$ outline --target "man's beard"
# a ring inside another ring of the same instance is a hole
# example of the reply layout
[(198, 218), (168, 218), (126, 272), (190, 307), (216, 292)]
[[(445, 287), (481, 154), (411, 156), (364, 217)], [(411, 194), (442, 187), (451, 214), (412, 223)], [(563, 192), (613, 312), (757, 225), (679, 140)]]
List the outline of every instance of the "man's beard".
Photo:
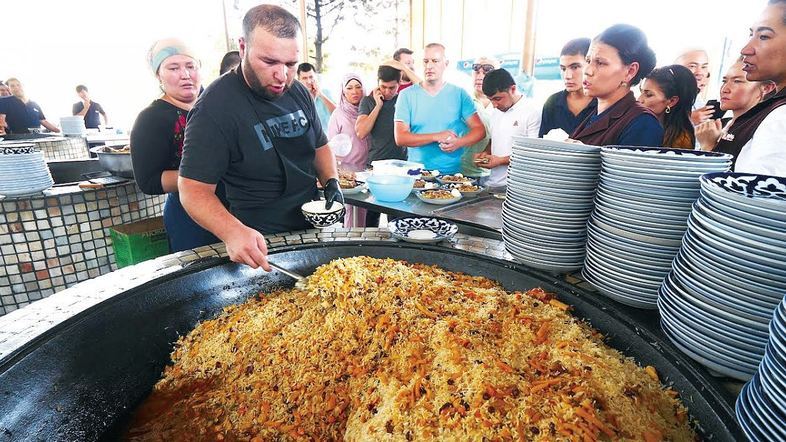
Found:
[(241, 66), (244, 77), (249, 87), (255, 94), (259, 95), (268, 100), (276, 100), (289, 90), (290, 85), (285, 83), (283, 91), (279, 94), (274, 94), (270, 92), (262, 85), (253, 69), (245, 59)]

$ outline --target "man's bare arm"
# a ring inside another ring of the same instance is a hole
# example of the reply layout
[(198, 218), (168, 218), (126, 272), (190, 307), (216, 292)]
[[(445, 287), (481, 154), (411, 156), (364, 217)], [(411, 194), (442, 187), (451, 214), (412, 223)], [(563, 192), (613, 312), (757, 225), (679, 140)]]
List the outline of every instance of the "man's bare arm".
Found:
[(316, 149), (315, 154), (314, 164), (320, 183), (324, 186), (330, 178), (338, 178), (337, 163), (333, 152), (327, 144)]
[(261, 267), (267, 271), (271, 270), (267, 262), (267, 248), (263, 235), (257, 231), (245, 225), (228, 211), (215, 194), (216, 185), (206, 183), (180, 176), (178, 180), (178, 190), (181, 203), (191, 218), (201, 226), (215, 235), (225, 243), (229, 254), (232, 261), (246, 264), (254, 268)]
[(451, 131), (443, 131), (435, 133), (421, 134), (415, 134), (410, 131), (410, 126), (406, 123), (402, 121), (395, 121), (394, 137), (397, 145), (399, 146), (412, 147), (420, 147), (429, 144), (442, 141), (450, 137), (456, 138), (456, 134)]

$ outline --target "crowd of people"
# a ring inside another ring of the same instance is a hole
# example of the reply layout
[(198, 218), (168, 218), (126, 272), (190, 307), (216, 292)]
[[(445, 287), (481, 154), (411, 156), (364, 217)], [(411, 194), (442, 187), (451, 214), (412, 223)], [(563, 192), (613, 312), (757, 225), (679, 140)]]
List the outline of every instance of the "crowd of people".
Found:
[[(23, 134), (38, 133), (42, 126), (50, 132), (60, 133), (60, 128), (55, 124), (47, 120), (40, 105), (27, 97), (25, 90), (20, 80), (16, 78), (10, 78), (5, 81), (0, 81), (0, 135), (9, 134)], [(87, 87), (79, 84), (76, 88), (76, 93), (80, 100), (72, 106), (72, 115), (83, 117), (87, 129), (97, 129), (102, 125), (101, 118), (103, 118), (103, 124), (108, 125), (107, 115), (102, 106), (98, 103), (91, 100)]]
[[(139, 115), (131, 133), (132, 156), (138, 184), (146, 193), (169, 194), (164, 216), (174, 252), (222, 240), (233, 260), (268, 269), (264, 234), (308, 228), (299, 210), (301, 204), (314, 198), (320, 182), (328, 205), (344, 200), (337, 180), (339, 167), (351, 171), (363, 170), (380, 159), (409, 159), (446, 174), (463, 173), (490, 187), (504, 187), (514, 138), (520, 136), (553, 138), (594, 145), (638, 145), (726, 152), (735, 157), (735, 171), (786, 176), (786, 150), (780, 142), (786, 129), (786, 0), (771, 0), (756, 23), (738, 61), (724, 74), (718, 101), (705, 103), (700, 98), (709, 81), (709, 60), (705, 50), (688, 50), (670, 64), (656, 67), (656, 57), (641, 29), (623, 23), (601, 31), (596, 37), (571, 40), (564, 45), (559, 58), (564, 87), (540, 107), (519, 92), (512, 75), (491, 56), (478, 57), (472, 65), (473, 93), (444, 79), (449, 63), (444, 44), (428, 43), (420, 54), (403, 47), (378, 67), (376, 84), (365, 84), (359, 74), (348, 72), (342, 77), (337, 104), (324, 93), (313, 65), (301, 62), (298, 19), (284, 9), (270, 5), (255, 6), (245, 16), (238, 51), (227, 54), (221, 64), (222, 76), (203, 89), (197, 56), (180, 40), (157, 41), (147, 58), (163, 94)], [(37, 108), (36, 118), (47, 127), (42, 111), (24, 96), (19, 80), (10, 79), (8, 85), (17, 101), (0, 98), (0, 114), (5, 113), (11, 130), (30, 127), (31, 107)], [(77, 89), (83, 102), (74, 105), (74, 114), (104, 113), (82, 87)], [(350, 152), (336, 158), (327, 141), (342, 133), (352, 142)], [(29, 118), (20, 126), (8, 119), (16, 105)], [(356, 223), (376, 226), (380, 214), (367, 212)], [(422, 56), (422, 75), (414, 70), (414, 61)], [(728, 120), (721, 118), (726, 110), (732, 114)]]

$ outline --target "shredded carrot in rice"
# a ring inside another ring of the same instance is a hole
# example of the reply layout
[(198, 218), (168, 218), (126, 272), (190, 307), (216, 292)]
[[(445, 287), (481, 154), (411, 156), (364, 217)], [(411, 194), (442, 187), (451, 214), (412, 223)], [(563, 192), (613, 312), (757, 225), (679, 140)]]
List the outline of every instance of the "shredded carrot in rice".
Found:
[(229, 307), (215, 319), (204, 321), (177, 342), (171, 361), (147, 402), (140, 408), (126, 438), (130, 440), (219, 440), (422, 441), (506, 440), (525, 441), (573, 440), (583, 442), (603, 440), (694, 441), (687, 411), (673, 391), (662, 387), (653, 368), (643, 368), (603, 343), (603, 336), (569, 314), (571, 307), (540, 288), (510, 293), (490, 279), (445, 271), (437, 267), (392, 260), (356, 257), (335, 260), (318, 268), (306, 281), (306, 288), (267, 293)]

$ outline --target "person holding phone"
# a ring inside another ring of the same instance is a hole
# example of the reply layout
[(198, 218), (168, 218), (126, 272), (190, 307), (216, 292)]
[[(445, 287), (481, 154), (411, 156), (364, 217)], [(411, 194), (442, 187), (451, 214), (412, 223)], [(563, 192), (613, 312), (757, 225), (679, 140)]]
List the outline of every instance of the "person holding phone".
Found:
[(691, 120), (694, 126), (710, 119), (715, 109), (711, 108), (709, 102), (705, 102), (702, 97), (710, 78), (709, 65), (709, 58), (706, 50), (699, 48), (693, 48), (685, 51), (675, 59), (675, 63), (683, 66), (690, 70), (694, 77), (699, 91), (692, 107)]
[[(722, 78), (719, 103), (720, 113), (731, 111), (733, 117), (725, 122), (718, 118), (714, 118), (695, 127), (696, 136), (702, 150), (709, 151), (715, 150), (722, 138), (727, 137), (728, 130), (735, 120), (761, 102), (764, 97), (773, 91), (775, 83), (769, 82), (748, 81), (744, 69), (744, 63), (740, 57), (727, 71)], [(740, 151), (731, 148), (730, 143), (721, 143), (719, 151), (732, 154), (736, 158)]]

